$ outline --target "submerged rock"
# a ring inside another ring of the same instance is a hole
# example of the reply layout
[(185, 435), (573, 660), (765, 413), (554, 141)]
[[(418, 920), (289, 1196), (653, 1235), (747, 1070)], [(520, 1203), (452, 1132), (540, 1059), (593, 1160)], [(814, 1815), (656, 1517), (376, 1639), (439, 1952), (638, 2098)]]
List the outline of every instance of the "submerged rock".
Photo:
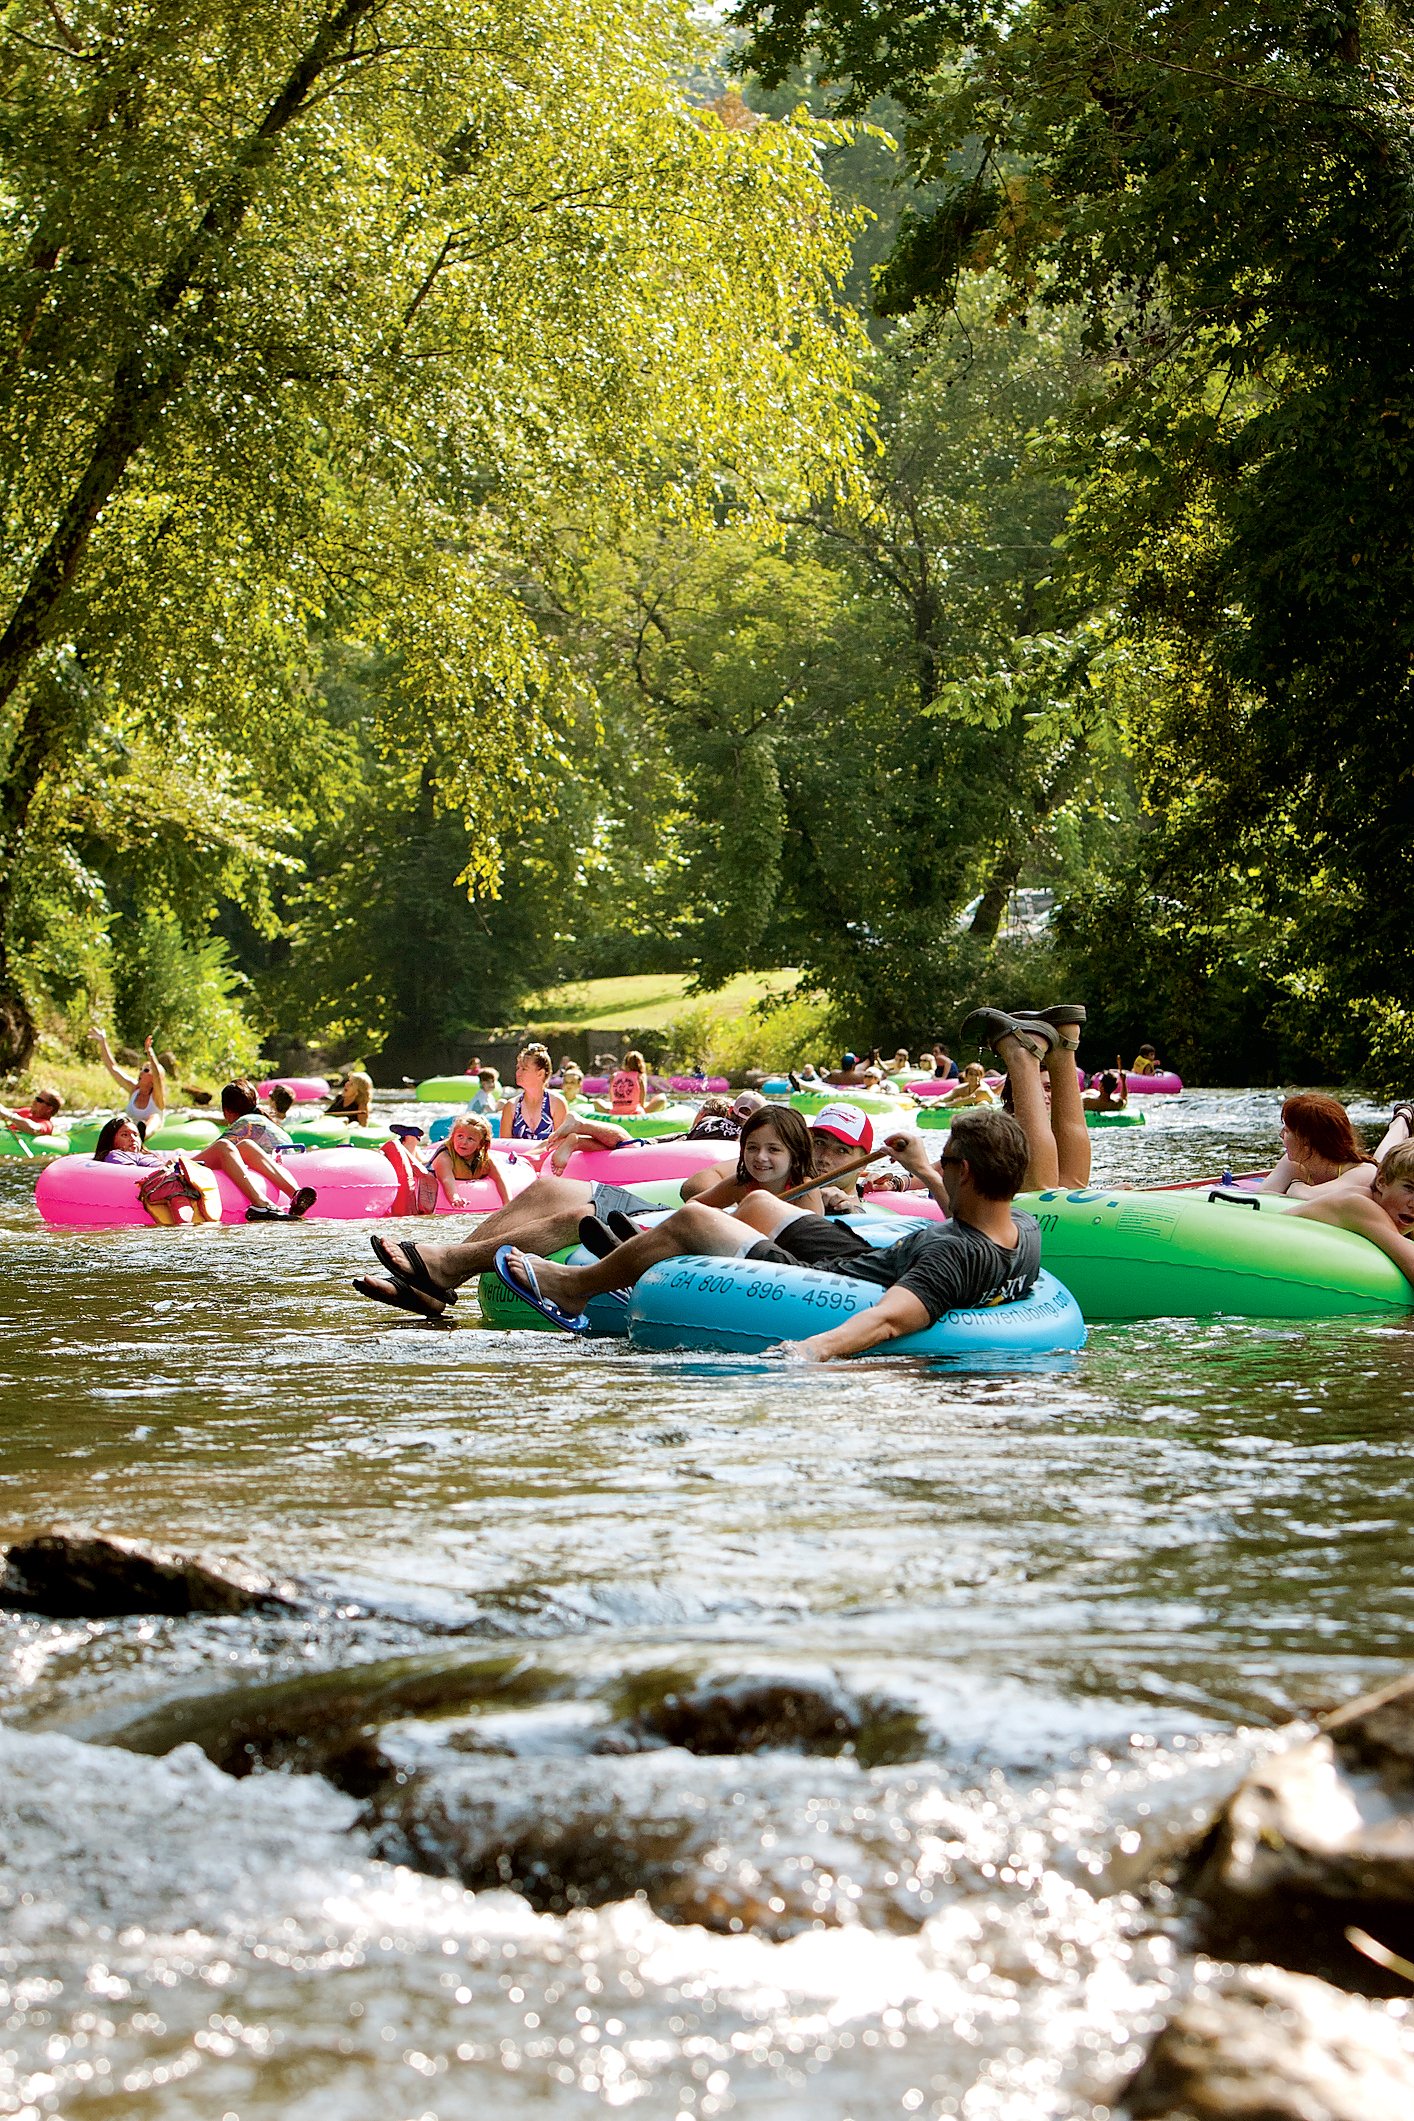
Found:
[(1126, 2093), (1121, 2110), (1135, 2121), (1407, 2121), (1414, 2112), (1414, 2063), (1409, 2032), (1374, 2004), (1352, 1997), (1319, 1980), (1266, 1965), (1232, 1969), (1200, 1964), (1195, 1991), (1162, 2029)]
[(750, 1931), (778, 1941), (807, 1929), (858, 1923), (898, 1932), (915, 1932), (936, 1909), (935, 1877), (920, 1875), (898, 1816), (872, 1804), (872, 1793), (853, 1767), (830, 1771), (836, 1781), (824, 1789), (819, 1770), (775, 1761), (703, 1760), (674, 1750), (618, 1757), (520, 1759), (509, 1772), (505, 1760), (468, 1758), (408, 1774), (376, 1791), (364, 1817), (379, 1854), (480, 1890), (509, 1886), (539, 1910), (556, 1913), (641, 1896), (663, 1920), (728, 1932)]
[(218, 1768), (240, 1777), (260, 1768), (322, 1773), (352, 1794), (363, 1796), (399, 1770), (383, 1753), (377, 1739), (385, 1725), (407, 1717), (449, 1715), (477, 1703), (548, 1699), (567, 1688), (561, 1676), (529, 1661), (521, 1651), (472, 1658), (452, 1653), (392, 1658), (220, 1692), (166, 1705), (106, 1735), (104, 1743), (140, 1753), (162, 1755), (185, 1743), (195, 1743)]
[(1408, 1994), (1408, 1982), (1382, 1971), (1349, 1943), (1346, 1931), (1356, 1926), (1406, 1958), (1414, 1956), (1414, 1678), (1405, 1678), (1326, 1717), (1318, 1737), (1269, 1759), (1244, 1780), (1219, 1816), (1191, 1882), (1202, 1905), (1200, 1925), (1205, 1944), (1231, 1958), (1269, 1959), (1371, 1994)]
[(0, 1580), (0, 1606), (59, 1619), (103, 1619), (134, 1615), (238, 1614), (271, 1609), (302, 1610), (310, 1601), (300, 1587), (229, 1560), (161, 1548), (145, 1541), (61, 1525), (12, 1544), (3, 1551), (4, 1573)]
[(854, 1694), (829, 1670), (773, 1671), (688, 1676), (655, 1670), (638, 1674), (620, 1690), (618, 1705), (624, 1721), (601, 1741), (604, 1751), (654, 1740), (702, 1755), (742, 1755), (777, 1749), (829, 1757), (850, 1750), (867, 1766), (917, 1759), (924, 1749), (924, 1736), (918, 1715), (900, 1703)]

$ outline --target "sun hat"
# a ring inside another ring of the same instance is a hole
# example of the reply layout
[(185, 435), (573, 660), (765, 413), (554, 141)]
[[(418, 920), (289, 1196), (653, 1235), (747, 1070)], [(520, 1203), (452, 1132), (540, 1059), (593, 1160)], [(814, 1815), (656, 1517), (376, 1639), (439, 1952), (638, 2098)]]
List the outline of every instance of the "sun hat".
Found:
[(826, 1134), (845, 1145), (867, 1153), (873, 1146), (873, 1131), (870, 1117), (857, 1107), (845, 1102), (836, 1102), (824, 1106), (809, 1122), (810, 1132)]

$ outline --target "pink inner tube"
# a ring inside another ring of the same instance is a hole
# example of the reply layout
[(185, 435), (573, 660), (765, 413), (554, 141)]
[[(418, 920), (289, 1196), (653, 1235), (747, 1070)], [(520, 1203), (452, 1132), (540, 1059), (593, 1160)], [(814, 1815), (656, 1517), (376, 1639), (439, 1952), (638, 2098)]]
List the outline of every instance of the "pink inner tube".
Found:
[[(1173, 1071), (1162, 1071), (1153, 1075), (1142, 1075), (1125, 1072), (1130, 1097), (1139, 1094), (1177, 1095), (1183, 1091), (1184, 1085), (1181, 1078)], [(1091, 1078), (1091, 1087), (1098, 1087), (1101, 1079), (1101, 1073), (1096, 1073)]]
[[(42, 1217), (50, 1224), (93, 1227), (158, 1227), (138, 1200), (138, 1188), (149, 1167), (96, 1162), (90, 1157), (71, 1156), (47, 1165), (36, 1184), (36, 1204)], [(319, 1196), (309, 1212), (309, 1220), (361, 1220), (387, 1217), (399, 1189), (396, 1175), (387, 1161), (375, 1151), (348, 1148), (291, 1153), (280, 1161), (296, 1185), (313, 1185)], [(224, 1172), (215, 1175), (222, 1204), (222, 1222), (244, 1221), (248, 1201)], [(280, 1204), (286, 1199), (257, 1174), (251, 1174), (262, 1194)]]
[(889, 1190), (866, 1190), (862, 1197), (866, 1207), (869, 1211), (882, 1211), (913, 1218), (941, 1222), (947, 1219), (939, 1205), (929, 1194), (921, 1192), (897, 1192)]
[(582, 1092), (588, 1096), (598, 1096), (607, 1095), (609, 1090), (609, 1079), (601, 1075), (584, 1077), (582, 1084)]
[[(488, 1213), (500, 1208), (504, 1203), (490, 1176), (479, 1180), (457, 1180), (454, 1186), (458, 1204), (454, 1207), (449, 1205), (439, 1189), (434, 1213), (441, 1215), (460, 1213)], [(513, 1162), (503, 1161), (498, 1165), (508, 1193), (513, 1198), (533, 1182), (537, 1174), (533, 1166), (522, 1157)]]
[(701, 1168), (733, 1159), (734, 1146), (731, 1142), (644, 1141), (611, 1150), (576, 1151), (569, 1159), (563, 1175), (578, 1180), (631, 1186), (637, 1181), (685, 1178)]
[(687, 1094), (720, 1095), (728, 1093), (731, 1087), (728, 1079), (719, 1076), (707, 1077), (682, 1075), (668, 1078), (669, 1087), (674, 1093)]
[(324, 1078), (279, 1076), (266, 1079), (255, 1086), (261, 1098), (268, 1098), (274, 1088), (279, 1087), (286, 1089), (297, 1102), (310, 1102), (327, 1099), (331, 1093), (327, 1082)]

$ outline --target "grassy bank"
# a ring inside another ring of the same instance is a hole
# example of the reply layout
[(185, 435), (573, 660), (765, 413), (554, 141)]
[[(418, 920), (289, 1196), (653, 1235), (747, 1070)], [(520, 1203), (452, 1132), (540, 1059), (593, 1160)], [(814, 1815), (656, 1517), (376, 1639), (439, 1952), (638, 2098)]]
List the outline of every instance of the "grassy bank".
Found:
[(723, 1021), (742, 1017), (760, 1001), (791, 993), (799, 976), (793, 968), (739, 975), (716, 993), (688, 998), (689, 974), (645, 974), (592, 980), (552, 989), (528, 1001), (520, 1014), (542, 1033), (591, 1027), (609, 1030), (661, 1030), (690, 1012)]

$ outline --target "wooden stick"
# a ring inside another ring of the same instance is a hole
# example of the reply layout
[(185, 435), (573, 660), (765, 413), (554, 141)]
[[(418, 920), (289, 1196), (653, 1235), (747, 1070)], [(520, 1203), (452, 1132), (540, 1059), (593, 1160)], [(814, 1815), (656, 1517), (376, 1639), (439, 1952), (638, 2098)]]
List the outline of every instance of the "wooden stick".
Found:
[(851, 1176), (874, 1162), (888, 1158), (892, 1152), (885, 1146), (844, 1164), (829, 1174), (814, 1178), (778, 1196), (781, 1201), (788, 1203), (819, 1186), (836, 1184), (840, 1179)]

